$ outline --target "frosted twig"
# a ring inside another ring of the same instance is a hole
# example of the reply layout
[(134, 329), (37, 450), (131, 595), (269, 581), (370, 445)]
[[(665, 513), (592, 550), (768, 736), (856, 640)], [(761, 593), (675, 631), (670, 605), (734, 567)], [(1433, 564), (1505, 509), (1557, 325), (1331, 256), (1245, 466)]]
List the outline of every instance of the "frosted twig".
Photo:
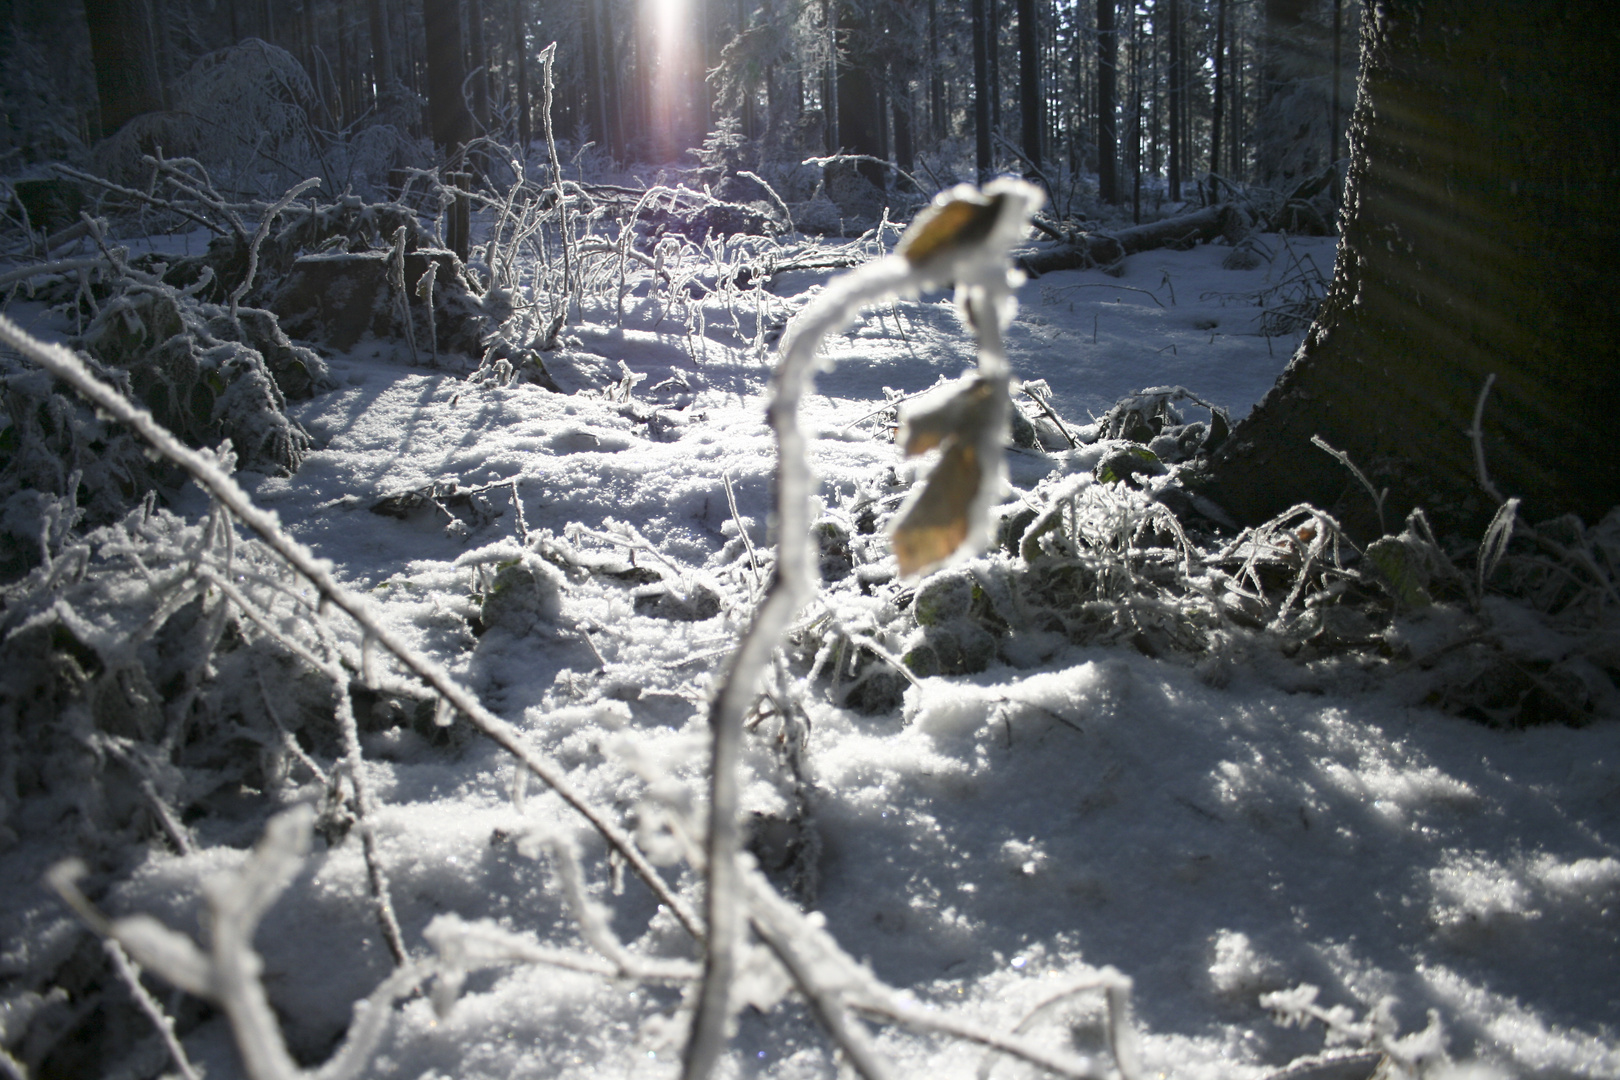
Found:
[(554, 41), (539, 53), (543, 71), (542, 83), (543, 87), (542, 114), (558, 209), (564, 271), (563, 290), (565, 298), (571, 289), (574, 278), (572, 266), (572, 239), (567, 210), (567, 202), (562, 184), (560, 164), (554, 138), (552, 120), (553, 90), (553, 70), (557, 44)]
[(277, 710), (271, 701), (262, 671), (255, 664), (254, 671), (255, 679), (260, 692), (262, 704), (268, 717), (280, 736), (285, 747), (311, 774), (316, 781), (324, 787), (329, 783), (328, 775), (303, 748), (292, 733), (285, 726)]
[[(1354, 463), (1347, 452), (1335, 449), (1319, 436), (1313, 434), (1311, 438), (1312, 444), (1332, 456), (1348, 469), (1359, 482), (1373, 500), (1379, 521), (1380, 535), (1387, 535), (1388, 531), (1384, 513), (1384, 503), (1389, 489), (1377, 490), (1365, 475)], [(1483, 459), (1481, 455), (1481, 475), (1483, 479)], [(1477, 431), (1478, 411), (1476, 411), (1475, 423)], [(1480, 452), (1476, 441), (1476, 455)], [(1481, 408), (1484, 403), (1481, 397)], [(1483, 481), (1488, 485), (1488, 480)]]
[(751, 539), (739, 512), (729, 471), (722, 474), (729, 508), (748, 555), (750, 568), (753, 575), (756, 589), (758, 589), (760, 568)]
[(173, 1021), (140, 981), (140, 972), (117, 941), (109, 938), (103, 942), (115, 969), (130, 991), (140, 1009), (146, 1014), (157, 1030), (183, 1080), (200, 1080), (200, 1075), (191, 1063), (175, 1032)]
[(417, 296), (424, 301), (427, 317), (433, 366), (438, 367), (439, 359), (437, 348), (437, 334), (433, 295), (436, 276), (439, 264), (430, 258), (426, 269), (415, 286)]
[(348, 1080), (368, 1061), (384, 1031), (392, 1002), (412, 992), (431, 971), (422, 965), (405, 965), (384, 982), (358, 1007), (343, 1047), (318, 1071), (301, 1071), (289, 1053), (259, 976), (263, 963), (251, 943), (263, 916), (295, 878), (307, 853), (315, 811), (303, 804), (272, 818), (261, 841), (239, 870), (205, 880), (202, 891), (209, 910), (209, 948), (205, 953), (192, 939), (147, 916), (138, 915), (110, 921), (85, 898), (76, 884), (84, 865), (71, 860), (51, 868), (46, 881), (98, 934), (116, 941), (134, 960), (180, 989), (218, 1005), (227, 1016), (245, 1071), (251, 1080)]
[[(440, 978), (449, 981), (475, 968), (518, 963), (539, 964), (611, 978), (631, 978), (639, 981), (677, 984), (695, 982), (700, 976), (700, 967), (691, 961), (639, 956), (626, 952), (623, 964), (610, 962), (595, 954), (566, 951), (538, 944), (526, 937), (504, 929), (491, 920), (467, 921), (453, 914), (442, 914), (434, 917), (422, 934), (443, 960)], [(442, 1003), (444, 995), (436, 994), (436, 1004)]]
[[(123, 186), (94, 175), (57, 163), (52, 166), (53, 170), (62, 175), (101, 187), (108, 191), (154, 206), (177, 213), (219, 236), (226, 235), (227, 230), (207, 218), (168, 199), (162, 199), (139, 190)], [(198, 201), (223, 214), (239, 239), (246, 241), (245, 230), (241, 228), (241, 224), (223, 203), (214, 205), (199, 197)], [(188, 192), (196, 197), (198, 193)]]
[(1046, 395), (1040, 392), (1031, 384), (1024, 384), (1020, 389), (1059, 430), (1071, 448), (1077, 448), (1080, 444), (1079, 440), (1071, 432), (1052, 406)]
[[(1109, 1073), (1092, 1060), (1052, 1051), (1017, 1034), (1004, 1034), (954, 1014), (906, 999), (849, 958), (821, 928), (808, 923), (805, 916), (777, 894), (756, 870), (744, 874), (751, 924), (758, 936), (780, 957), (797, 982), (802, 971), (812, 1001), (834, 1011), (851, 1010), (921, 1032), (947, 1035), (1001, 1051), (1071, 1080), (1103, 1080)], [(1115, 1059), (1123, 1080), (1139, 1080), (1141, 1073), (1135, 1057), (1128, 1014), (1116, 1010), (1116, 995), (1110, 992), (1111, 1032), (1120, 1031), (1116, 1045), (1125, 1051)], [(1097, 984), (1128, 998), (1131, 980), (1110, 968), (1098, 972)], [(783, 954), (793, 956), (792, 967)]]
[(747, 170), (739, 170), (738, 175), (753, 180), (761, 185), (776, 203), (783, 213), (787, 223), (787, 232), (791, 234), (797, 231), (791, 212), (787, 205), (771, 185), (762, 177), (754, 172)]
[[(1023, 1035), (1032, 1027), (1035, 1021), (1062, 1003), (1079, 994), (1102, 989), (1107, 996), (1122, 985), (1128, 995), (1131, 981), (1109, 966), (1089, 978), (1083, 979), (1047, 997), (1030, 1010), (1013, 1030), (1014, 1035)], [(988, 1080), (996, 1059), (993, 1051), (986, 1054), (977, 1073), (978, 1080)], [(1110, 1039), (1114, 1042), (1114, 1031), (1117, 1026), (1114, 1021), (1113, 1002), (1110, 996)], [(1120, 1067), (1121, 1075), (1128, 1078), (1138, 1070), (1133, 1065)]]
[(256, 230), (248, 245), (248, 265), (243, 280), (231, 294), (229, 300), (232, 321), (237, 320), (239, 302), (247, 294), (257, 273), (260, 247), (267, 236), (275, 218), (307, 190), (320, 185), (322, 181), (316, 176), (303, 181), (288, 191), (265, 211)]
[(357, 822), (360, 828), (363, 854), (367, 872), (368, 885), (376, 910), (376, 916), (395, 966), (403, 965), (407, 958), (403, 937), (391, 901), (388, 879), (378, 851), (375, 826), (376, 810), (364, 770), (365, 766), (347, 676), (339, 670), (335, 686), (337, 694), (336, 717), (344, 742), (346, 770), (354, 790)]
[(137, 779), (137, 787), (151, 812), (180, 855), (193, 855), (196, 849), (187, 829), (163, 799), (151, 777), (151, 769), (138, 750), (130, 748), (122, 738), (98, 733), (92, 736), (94, 748), (105, 752), (119, 761)]
[(823, 168), (827, 165), (848, 162), (871, 163), (891, 170), (910, 184), (917, 191), (921, 191), (925, 188), (909, 173), (899, 168), (891, 161), (866, 154), (841, 153), (827, 156), (806, 158), (800, 164), (818, 166)]
[(840, 435), (846, 434), (858, 425), (874, 417), (896, 409), (901, 404), (921, 398), (933, 393), (947, 380), (943, 375), (935, 384), (923, 390), (906, 395), (893, 397), (885, 401), (883, 405), (868, 411), (843, 426), (840, 430)]
[[(543, 844), (550, 854), (555, 878), (562, 891), (586, 942), (610, 964), (617, 975), (634, 978), (642, 971), (641, 960), (629, 952), (609, 925), (607, 913), (587, 892), (577, 849), (571, 837), (553, 835), (521, 838), (518, 849), (528, 855), (537, 854), (536, 847)], [(695, 979), (697, 974), (696, 964), (680, 964), (683, 979)]]
[(181, 466), (198, 484), (264, 540), (265, 544), (308, 580), (324, 602), (343, 610), (356, 624), (495, 743), (514, 756), (580, 814), (619, 852), (659, 899), (694, 937), (703, 938), (702, 926), (694, 913), (671, 889), (622, 828), (576, 790), (558, 765), (529, 748), (513, 726), (492, 713), (438, 663), (415, 649), (374, 615), (368, 603), (338, 583), (327, 562), (320, 560), (282, 529), (275, 515), (256, 506), (231, 476), (225, 474), (211, 455), (186, 447), (149, 413), (91, 374), (81, 359), (62, 346), (40, 341), (25, 332), (6, 316), (0, 314), (0, 341), (29, 357), (115, 419), (136, 432), (165, 457)]
[[(797, 414), (811, 383), (823, 339), (850, 323), (862, 307), (946, 281), (956, 281), (959, 296), (982, 336), (985, 376), (1001, 380), (1003, 399), (1009, 374), (998, 343), (1002, 301), (1009, 292), (1006, 252), (1021, 234), (1027, 215), (1041, 198), (1033, 188), (1016, 181), (1001, 181), (986, 192), (993, 201), (979, 205), (968, 224), (936, 219), (945, 228), (921, 237), (908, 253), (887, 256), (832, 281), (797, 318), (785, 337), (768, 415), (778, 440), (776, 572), (737, 648), (710, 709), (711, 747), (709, 820), (705, 847), (707, 939), (704, 976), (683, 1061), (683, 1080), (705, 1080), (725, 1045), (743, 916), (738, 850), (741, 839), (737, 774), (745, 718), (771, 654), (797, 610), (815, 589), (815, 564), (811, 555), (809, 507), (813, 479)], [(978, 194), (960, 191), (942, 197), (941, 208), (977, 202)]]

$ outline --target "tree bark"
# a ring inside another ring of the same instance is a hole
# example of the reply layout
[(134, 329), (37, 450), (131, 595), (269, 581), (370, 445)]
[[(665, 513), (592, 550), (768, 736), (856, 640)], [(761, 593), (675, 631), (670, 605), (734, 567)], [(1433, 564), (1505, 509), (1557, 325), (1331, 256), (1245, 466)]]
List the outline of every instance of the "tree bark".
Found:
[(991, 134), (992, 130), (992, 93), (989, 74), (989, 50), (987, 26), (986, 0), (971, 0), (972, 41), (974, 74), (974, 120), (976, 143), (976, 170), (979, 184), (989, 181), (992, 164)]
[[(525, 152), (533, 136), (528, 71), (527, 23), (524, 11), (524, 0), (510, 0), (512, 20), (512, 43), (516, 85), (516, 97), (518, 109), (517, 132), (520, 146)], [(587, 65), (587, 83), (589, 83), (589, 66)]]
[(1181, 20), (1179, 0), (1169, 0), (1168, 34), (1169, 38), (1169, 63), (1167, 72), (1169, 145), (1168, 176), (1169, 197), (1173, 201), (1180, 201), (1183, 162), (1182, 115), (1184, 104), (1182, 90)]
[[(1212, 174), (1221, 172), (1223, 167), (1221, 158), (1224, 98), (1225, 62), (1227, 22), (1227, 0), (1217, 0), (1217, 35), (1213, 58), (1214, 76), (1212, 106), (1210, 162), (1209, 170)], [(1210, 197), (1214, 198), (1213, 190)]]
[[(837, 86), (838, 131), (842, 149), (848, 153), (869, 155), (880, 159), (887, 157), (884, 135), (884, 111), (881, 94), (869, 56), (858, 56), (838, 69)], [(885, 169), (875, 162), (865, 161), (855, 164), (855, 171), (881, 192), (885, 186)], [(854, 18), (841, 20), (853, 43), (865, 42), (870, 28), (869, 16), (857, 13)]]
[(395, 99), (393, 91), (394, 70), (393, 55), (385, 0), (368, 0), (368, 17), (375, 99), (380, 109)]
[(1017, 0), (1018, 25), (1020, 114), (1022, 147), (1025, 158), (1034, 171), (1040, 171), (1042, 159), (1041, 137), (1044, 111), (1041, 93), (1039, 42), (1034, 0)]
[(152, 13), (147, 0), (84, 0), (100, 108), (102, 138), (110, 136), (136, 115), (162, 109), (162, 97), (156, 57), (152, 45), (153, 36)]
[(944, 78), (941, 66), (938, 0), (929, 0), (928, 13), (928, 54), (929, 114), (932, 138), (936, 142), (943, 141), (947, 135)]
[(468, 37), (467, 46), (472, 73), (471, 80), (472, 112), (482, 133), (488, 133), (489, 121), (490, 78), (488, 54), (485, 42), (483, 5), (481, 0), (465, 0)]
[(1366, 10), (1362, 33), (1362, 78), (1350, 129), (1351, 154), (1341, 244), (1330, 294), (1302, 346), (1277, 384), (1211, 461), (1210, 492), (1239, 520), (1253, 523), (1303, 499), (1337, 512), (1361, 539), (1377, 529), (1370, 500), (1338, 462), (1309, 444), (1315, 434), (1349, 455), (1377, 486), (1391, 488), (1384, 518), (1392, 528), (1417, 504), (1443, 527), (1474, 535), (1496, 506), (1479, 485), (1469, 431), (1486, 378), (1497, 376), (1483, 412), (1483, 453), (1495, 484), (1505, 496), (1521, 496), (1530, 519), (1572, 512), (1594, 521), (1620, 501), (1620, 458), (1613, 446), (1613, 403), (1620, 395), (1620, 286), (1613, 264), (1620, 247), (1620, 211), (1615, 170), (1620, 148), (1620, 8), (1601, 0), (1545, 5), (1502, 0), (1387, 0)]
[(473, 119), (467, 109), (462, 93), (465, 71), (459, 0), (423, 0), (428, 86), (428, 110), (431, 139), (449, 155), (453, 155), (473, 137)]
[(1097, 90), (1097, 108), (1099, 199), (1106, 204), (1117, 204), (1119, 200), (1117, 156), (1117, 138), (1116, 67), (1117, 61), (1116, 0), (1097, 0), (1098, 69)]
[(985, 34), (990, 110), (990, 126), (992, 131), (1000, 132), (1002, 128), (1001, 107), (1000, 57), (999, 49), (1000, 33), (1000, 0), (982, 0), (986, 11)]
[(1126, 256), (1166, 246), (1182, 250), (1223, 237), (1234, 241), (1248, 230), (1248, 224), (1241, 212), (1229, 204), (1218, 204), (1170, 218), (1117, 231), (1081, 233), (1071, 241), (1041, 246), (1019, 260), (1021, 268), (1035, 275), (1068, 269), (1085, 269), (1110, 266)]

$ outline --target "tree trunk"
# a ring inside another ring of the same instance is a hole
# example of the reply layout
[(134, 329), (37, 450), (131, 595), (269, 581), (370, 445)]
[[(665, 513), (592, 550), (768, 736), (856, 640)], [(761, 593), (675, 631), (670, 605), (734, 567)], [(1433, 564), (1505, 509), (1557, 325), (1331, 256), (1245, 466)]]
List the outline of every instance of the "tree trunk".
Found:
[(996, 133), (1002, 130), (1001, 108), (1001, 90), (999, 56), (1000, 28), (1000, 0), (983, 0), (986, 12), (985, 33), (990, 109), (990, 129)]
[(375, 99), (379, 108), (394, 100), (393, 86), (394, 72), (393, 56), (385, 0), (368, 0), (368, 17)]
[(1115, 17), (1117, 0), (1097, 0), (1098, 67), (1097, 90), (1097, 110), (1099, 197), (1105, 204), (1117, 204), (1119, 200), (1117, 157), (1117, 114), (1116, 89), (1117, 39)]
[(1362, 17), (1362, 78), (1350, 129), (1351, 156), (1340, 251), (1330, 294), (1301, 348), (1277, 384), (1211, 462), (1211, 494), (1240, 520), (1253, 522), (1304, 499), (1344, 515), (1353, 535), (1366, 539), (1378, 525), (1368, 498), (1340, 464), (1310, 444), (1312, 434), (1347, 453), (1377, 486), (1391, 488), (1384, 519), (1393, 529), (1412, 505), (1420, 505), (1444, 527), (1474, 535), (1496, 506), (1479, 485), (1470, 435), (1476, 401), (1491, 374), (1497, 379), (1483, 410), (1483, 451), (1493, 481), (1505, 496), (1520, 496), (1531, 520), (1572, 511), (1594, 521), (1620, 501), (1620, 458), (1613, 446), (1613, 404), (1620, 396), (1620, 278), (1613, 270), (1620, 234), (1615, 167), (1620, 151), (1620, 8), (1603, 0), (1544, 5), (1502, 0), (1385, 0)]
[(1042, 156), (1041, 137), (1044, 111), (1041, 93), (1039, 41), (1035, 10), (1035, 0), (1018, 0), (1019, 82), (1021, 134), (1023, 153), (1032, 169), (1037, 172), (1041, 169)]
[(841, 147), (838, 71), (839, 67), (838, 10), (837, 0), (823, 0), (825, 26), (828, 37), (829, 59), (823, 101), (825, 117), (827, 153), (839, 154)]
[(599, 147), (607, 151), (610, 157), (617, 157), (618, 153), (610, 137), (610, 113), (601, 61), (596, 0), (585, 0), (580, 24), (584, 79), (586, 84), (587, 112), (593, 136)]
[[(533, 137), (528, 72), (527, 22), (524, 11), (524, 0), (510, 0), (512, 20), (512, 42), (516, 84), (518, 138), (521, 153), (525, 153)], [(587, 66), (587, 83), (589, 84), (589, 66)]]
[[(867, 57), (858, 57), (839, 68), (837, 80), (837, 106), (839, 136), (844, 152), (882, 158), (888, 156), (884, 141), (884, 109), (873, 66)], [(881, 192), (885, 186), (885, 169), (880, 165), (868, 161), (855, 164), (855, 171)], [(854, 19), (843, 21), (854, 47), (865, 38), (870, 27), (867, 15), (857, 14)]]
[(943, 141), (947, 135), (944, 79), (941, 67), (938, 0), (929, 0), (928, 13), (928, 51), (929, 115), (932, 138), (935, 143)]
[(1184, 106), (1182, 90), (1182, 74), (1181, 21), (1179, 0), (1169, 0), (1170, 5), (1168, 25), (1169, 47), (1168, 85), (1169, 137), (1168, 184), (1171, 201), (1180, 201), (1183, 162), (1182, 113)]
[(134, 116), (162, 108), (162, 99), (157, 62), (152, 45), (152, 14), (147, 0), (84, 0), (100, 108), (102, 137), (110, 136)]
[(428, 76), (428, 110), (431, 139), (449, 155), (453, 155), (473, 137), (473, 120), (466, 107), (462, 92), (465, 72), (459, 0), (423, 0), (423, 8)]
[(894, 156), (897, 168), (903, 173), (911, 173), (915, 167), (913, 110), (909, 87), (904, 80), (898, 80), (891, 100)]
[(987, 183), (993, 164), (992, 139), (992, 91), (989, 72), (989, 51), (986, 0), (971, 0), (970, 10), (974, 76), (974, 122), (976, 145), (976, 171), (979, 184)]
[(1164, 247), (1182, 250), (1223, 237), (1230, 241), (1240, 238), (1249, 228), (1244, 216), (1230, 204), (1221, 203), (1159, 221), (1110, 232), (1081, 233), (1070, 241), (1037, 244), (1034, 251), (1018, 259), (1020, 268), (1035, 276), (1061, 270), (1108, 267), (1131, 254)]
[(466, 13), (468, 36), (467, 44), (471, 72), (471, 83), (472, 111), (481, 133), (487, 133), (489, 125), (489, 61), (485, 42), (482, 0), (466, 0)]
[[(1213, 54), (1214, 76), (1212, 106), (1210, 162), (1209, 172), (1220, 173), (1223, 168), (1221, 157), (1224, 98), (1224, 85), (1227, 18), (1227, 0), (1218, 0), (1217, 11), (1217, 32), (1215, 49)], [(1210, 197), (1214, 198), (1213, 190)]]

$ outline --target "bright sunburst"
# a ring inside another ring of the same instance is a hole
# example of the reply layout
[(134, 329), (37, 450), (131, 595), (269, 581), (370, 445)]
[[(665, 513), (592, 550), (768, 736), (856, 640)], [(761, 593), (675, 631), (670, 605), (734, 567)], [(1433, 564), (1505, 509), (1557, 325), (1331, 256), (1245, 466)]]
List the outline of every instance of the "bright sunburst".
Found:
[(698, 34), (689, 0), (643, 0), (643, 24), (652, 34), (649, 51), (652, 62), (650, 111), (654, 138), (661, 157), (668, 158), (679, 152), (689, 134), (684, 130), (691, 122), (690, 84)]

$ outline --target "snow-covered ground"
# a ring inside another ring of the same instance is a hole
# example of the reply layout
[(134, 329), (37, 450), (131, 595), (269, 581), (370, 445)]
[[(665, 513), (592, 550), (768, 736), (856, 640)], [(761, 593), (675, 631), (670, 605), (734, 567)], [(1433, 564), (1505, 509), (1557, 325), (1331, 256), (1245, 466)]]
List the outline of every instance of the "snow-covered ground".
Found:
[[(1620, 1077), (1620, 724), (1611, 716), (1583, 729), (1494, 730), (1424, 708), (1400, 685), (1356, 685), (1238, 665), (1212, 673), (1183, 659), (1046, 641), (1020, 666), (922, 680), (895, 710), (868, 715), (831, 706), (823, 686), (802, 693), (809, 734), (798, 783), (782, 760), (774, 717), (749, 734), (743, 796), (762, 849), (814, 850), (815, 908), (841, 948), (921, 1004), (1111, 1065), (1101, 991), (1061, 995), (1110, 966), (1129, 977), (1144, 1077), (1258, 1077), (1323, 1048), (1322, 1026), (1279, 1026), (1259, 996), (1311, 983), (1321, 1006), (1348, 1006), (1359, 1020), (1385, 998), (1397, 1028), (1511, 1075)], [(594, 801), (644, 829), (705, 792), (708, 696), (757, 592), (747, 543), (764, 546), (775, 451), (764, 417), (772, 339), (828, 275), (795, 270), (759, 291), (711, 295), (699, 325), (688, 303), (632, 291), (622, 327), (607, 311), (588, 311), (546, 363), (565, 387), (622, 379), (622, 390), (564, 395), (402, 365), (387, 347), (365, 344), (331, 361), (339, 388), (295, 408), (318, 447), (292, 477), (238, 479), (413, 644), (449, 665)], [(405, 726), (366, 736), (382, 856), (408, 947), (422, 952), (426, 924), (447, 912), (576, 949), (582, 941), (542, 841), (580, 844), (587, 887), (633, 952), (691, 958), (690, 939), (633, 876), (616, 889), (601, 843), (551, 792), (515, 784), (509, 757), (467, 731), (437, 745)], [(1285, 302), (1288, 280), (1311, 268), (1331, 277), (1333, 241), (1266, 237), (1257, 269), (1222, 270), (1226, 246), (1136, 254), (1120, 277), (1065, 271), (1025, 284), (1007, 345), (1017, 376), (1048, 383), (1057, 412), (1078, 425), (1139, 388), (1178, 383), (1240, 417), (1271, 385), (1299, 338), (1260, 335), (1255, 296)], [(474, 973), (445, 1015), (425, 996), (405, 1002), (363, 1075), (378, 1078), (675, 1077), (689, 1016), (679, 990), (534, 965)], [(899, 456), (877, 414), (887, 389), (911, 395), (972, 364), (972, 344), (946, 295), (871, 310), (827, 350), (835, 364), (804, 409), (827, 515), (837, 518), (882, 489)], [(258, 933), (266, 984), (296, 1053), (320, 1061), (390, 964), (369, 909), (358, 841), (316, 850)], [(738, 989), (748, 995), (722, 1076), (833, 1078), (843, 1067), (807, 1009), (761, 961)], [(538, 609), (471, 630), (489, 569), (515, 557), (523, 528), (606, 568), (654, 567), (677, 594), (719, 598), (710, 617), (675, 619), (642, 574), (560, 574), (560, 612)], [(200, 853), (152, 852), (107, 905), (195, 929), (202, 881), (241, 864), (262, 818), (197, 822)], [(940, 1036), (875, 1026), (876, 1043), (900, 1077), (1028, 1076), (1031, 1067)], [(66, 925), (54, 901), (16, 884), (5, 889), (5, 945), (14, 963)], [(480, 488), (491, 514), (372, 513), (385, 497), (447, 481)], [(218, 1015), (185, 1039), (210, 1080), (242, 1075)], [(1015, 451), (1008, 464), (1018, 490), (1089, 461), (1082, 451)], [(851, 622), (885, 602), (882, 538), (852, 533), (877, 589), (837, 617)], [(1362, 1058), (1298, 1075), (1367, 1076), (1373, 1064)], [(694, 904), (697, 883), (684, 871), (676, 882)]]

